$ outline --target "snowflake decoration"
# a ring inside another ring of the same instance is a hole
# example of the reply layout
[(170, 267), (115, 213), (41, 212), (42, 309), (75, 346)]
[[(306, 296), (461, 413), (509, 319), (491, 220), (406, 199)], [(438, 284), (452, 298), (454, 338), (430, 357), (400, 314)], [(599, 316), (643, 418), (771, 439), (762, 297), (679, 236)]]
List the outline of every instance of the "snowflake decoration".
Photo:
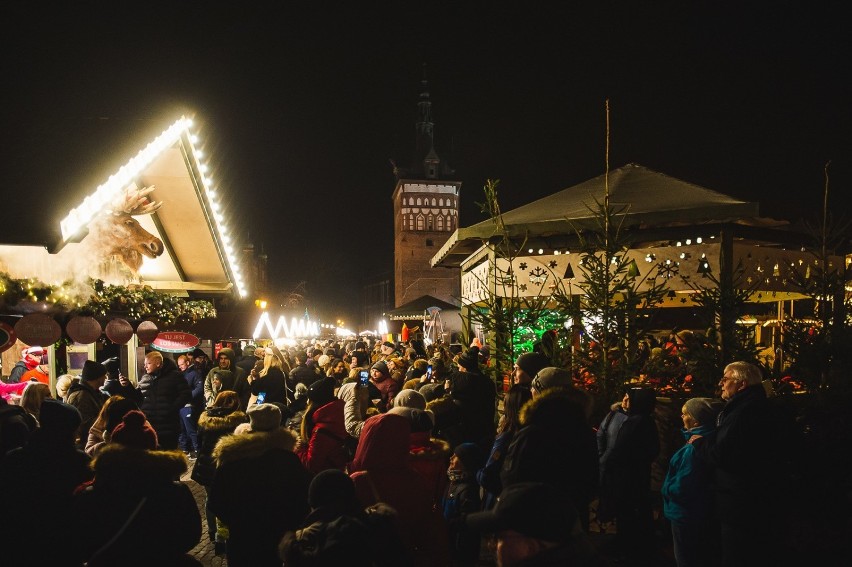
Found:
[(528, 266), (529, 265), (525, 262), (521, 262), (518, 267), (522, 270), (526, 270)]
[(679, 262), (674, 262), (670, 260), (666, 260), (666, 261), (659, 264), (658, 268), (657, 275), (666, 279), (670, 279), (678, 275), (679, 271)]
[(528, 289), (526, 284), (520, 284), (518, 287), (521, 292), (526, 292), (527, 290)]
[(538, 266), (529, 272), (529, 279), (531, 283), (542, 285), (546, 281), (547, 277), (547, 272)]
[(556, 268), (558, 264), (555, 260), (551, 260), (548, 265), (551, 269), (555, 269)]

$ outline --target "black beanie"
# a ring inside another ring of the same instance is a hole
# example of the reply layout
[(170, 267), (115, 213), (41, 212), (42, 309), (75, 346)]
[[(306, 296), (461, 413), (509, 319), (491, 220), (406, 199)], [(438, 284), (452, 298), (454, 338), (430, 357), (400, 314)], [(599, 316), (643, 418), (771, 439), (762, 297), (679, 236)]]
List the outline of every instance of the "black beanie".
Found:
[(334, 393), (334, 389), (337, 383), (335, 379), (330, 377), (326, 377), (313, 382), (308, 389), (308, 399), (313, 403), (313, 407), (317, 408), (329, 403), (335, 399)]
[(471, 371), (476, 371), (479, 366), (479, 349), (475, 346), (458, 356), (458, 364), (466, 370)]
[(454, 451), (454, 455), (460, 460), (466, 472), (475, 472), (484, 464), (486, 457), (485, 452), (477, 444), (468, 442), (458, 445)]

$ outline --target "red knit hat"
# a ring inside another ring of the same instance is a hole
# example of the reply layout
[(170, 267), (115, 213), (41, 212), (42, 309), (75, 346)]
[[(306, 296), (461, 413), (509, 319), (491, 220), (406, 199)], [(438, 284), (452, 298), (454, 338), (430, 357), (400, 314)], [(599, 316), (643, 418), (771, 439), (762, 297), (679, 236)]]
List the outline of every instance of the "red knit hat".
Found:
[(122, 422), (117, 425), (113, 431), (111, 437), (112, 442), (119, 443), (128, 447), (141, 449), (154, 450), (158, 447), (158, 441), (156, 432), (147, 420), (144, 413), (138, 410), (132, 410), (123, 417)]

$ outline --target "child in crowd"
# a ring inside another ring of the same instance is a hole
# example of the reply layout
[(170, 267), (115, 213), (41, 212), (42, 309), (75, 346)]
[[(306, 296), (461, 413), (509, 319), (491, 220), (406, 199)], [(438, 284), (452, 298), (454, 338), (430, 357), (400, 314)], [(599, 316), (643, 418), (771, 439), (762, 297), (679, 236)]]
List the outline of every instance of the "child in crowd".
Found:
[(448, 471), (449, 483), (443, 501), (443, 514), (447, 523), (450, 549), (455, 565), (474, 565), (478, 559), (480, 547), (480, 534), (469, 529), (465, 523), (465, 516), (481, 510), (480, 488), (475, 478), (477, 472), (484, 463), (486, 456), (483, 450), (475, 443), (463, 443), (457, 446), (451, 458)]
[[(671, 457), (667, 474), (661, 489), (665, 517), (671, 522), (675, 558), (679, 567), (710, 565), (713, 561), (713, 542), (711, 536), (715, 531), (713, 527), (713, 493), (709, 489), (712, 479), (712, 469), (695, 455), (693, 445), (687, 443)], [(723, 405), (723, 401), (710, 398), (692, 398), (686, 401), (682, 409), (683, 435), (687, 440), (694, 435), (705, 436), (715, 429), (716, 418)]]

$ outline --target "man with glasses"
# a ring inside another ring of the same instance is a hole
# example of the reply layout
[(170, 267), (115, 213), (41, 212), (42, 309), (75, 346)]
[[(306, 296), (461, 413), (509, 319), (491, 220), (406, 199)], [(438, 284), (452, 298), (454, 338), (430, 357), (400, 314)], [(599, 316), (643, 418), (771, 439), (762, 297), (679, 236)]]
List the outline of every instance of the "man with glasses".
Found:
[(704, 436), (694, 436), (688, 441), (694, 445), (696, 456), (715, 467), (715, 495), (717, 511), (721, 525), (723, 566), (769, 564), (775, 563), (767, 554), (779, 550), (778, 541), (773, 539), (773, 533), (779, 534), (776, 484), (772, 480), (779, 477), (777, 456), (780, 452), (781, 422), (775, 416), (768, 402), (760, 370), (752, 364), (740, 361), (726, 365), (720, 384), (721, 396), (727, 403), (717, 417), (717, 430)]

